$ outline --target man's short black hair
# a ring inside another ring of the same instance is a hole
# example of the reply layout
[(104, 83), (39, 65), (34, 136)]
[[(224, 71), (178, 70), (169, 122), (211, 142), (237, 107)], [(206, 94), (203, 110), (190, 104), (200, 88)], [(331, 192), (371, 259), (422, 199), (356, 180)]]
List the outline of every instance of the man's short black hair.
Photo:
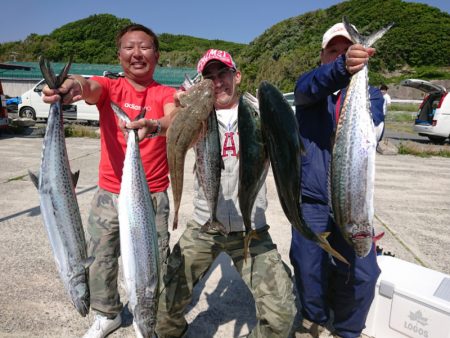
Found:
[(116, 38), (116, 45), (119, 50), (121, 45), (121, 40), (124, 35), (129, 32), (137, 31), (141, 31), (152, 37), (155, 49), (155, 51), (159, 51), (159, 41), (157, 36), (152, 30), (147, 27), (140, 24), (131, 24), (124, 27), (117, 33)]

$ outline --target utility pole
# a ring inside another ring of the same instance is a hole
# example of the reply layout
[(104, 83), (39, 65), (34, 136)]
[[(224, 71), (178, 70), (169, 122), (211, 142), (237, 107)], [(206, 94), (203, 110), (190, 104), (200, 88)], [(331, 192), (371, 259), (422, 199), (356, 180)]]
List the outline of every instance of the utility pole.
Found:
[(14, 52), (10, 52), (10, 56), (14, 59), (11, 61), (16, 62), (16, 57), (21, 53), (16, 52), (12, 51)]

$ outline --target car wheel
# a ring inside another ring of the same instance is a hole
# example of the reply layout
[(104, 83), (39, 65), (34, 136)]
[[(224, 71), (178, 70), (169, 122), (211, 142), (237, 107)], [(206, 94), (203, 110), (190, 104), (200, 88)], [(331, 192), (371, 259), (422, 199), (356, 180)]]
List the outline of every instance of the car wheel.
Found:
[(434, 144), (440, 145), (444, 143), (446, 139), (445, 137), (433, 136), (428, 136), (429, 140)]
[(92, 120), (88, 120), (87, 122), (88, 126), (98, 127), (99, 126), (99, 122), (97, 121)]
[(19, 117), (26, 118), (30, 118), (34, 120), (36, 120), (36, 114), (34, 109), (30, 107), (22, 107), (19, 113)]

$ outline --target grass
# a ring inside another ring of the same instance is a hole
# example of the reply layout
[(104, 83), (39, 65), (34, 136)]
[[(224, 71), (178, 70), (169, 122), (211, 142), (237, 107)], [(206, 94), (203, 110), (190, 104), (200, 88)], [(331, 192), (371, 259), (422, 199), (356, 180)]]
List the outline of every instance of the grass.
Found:
[(404, 111), (397, 111), (389, 110), (385, 117), (385, 121), (386, 129), (396, 132), (409, 133), (414, 134), (413, 126), (416, 115), (415, 113)]
[(412, 112), (417, 113), (419, 108), (419, 104), (409, 103), (393, 103), (389, 106), (388, 111), (389, 112), (399, 112), (397, 111), (406, 112)]
[(65, 137), (81, 137), (96, 138), (100, 138), (100, 135), (95, 131), (99, 128), (94, 128), (87, 126), (75, 124), (72, 124), (65, 126)]
[(423, 158), (434, 156), (445, 157), (450, 158), (450, 145), (444, 145), (440, 146), (429, 144), (423, 144), (415, 142), (409, 141), (401, 142), (398, 149), (398, 154), (405, 154), (412, 155), (420, 157), (425, 157)]

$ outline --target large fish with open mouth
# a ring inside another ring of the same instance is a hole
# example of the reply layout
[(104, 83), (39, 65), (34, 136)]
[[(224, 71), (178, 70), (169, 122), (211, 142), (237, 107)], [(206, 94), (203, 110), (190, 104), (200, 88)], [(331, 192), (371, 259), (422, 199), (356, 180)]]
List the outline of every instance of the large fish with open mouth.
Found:
[[(375, 129), (370, 110), (370, 104), (368, 88), (368, 69), (366, 64), (363, 69), (352, 76), (340, 113), (333, 147), (330, 178), (331, 198), (334, 220), (339, 227), (345, 239), (354, 249), (357, 256), (362, 257), (367, 256), (372, 247), (374, 231), (373, 226), (374, 207), (373, 203), (375, 176), (375, 159), (377, 142)], [(344, 18), (344, 24), (353, 41), (366, 47), (370, 47), (392, 27), (393, 23), (367, 37), (360, 35), (352, 25)]]
[[(40, 201), (40, 208), (60, 277), (77, 311), (84, 317), (89, 312), (90, 302), (88, 283), (88, 267), (92, 262), (92, 258), (88, 259), (84, 232), (75, 190), (79, 172), (72, 174), (70, 168), (65, 141), (63, 114), (60, 101), (50, 105), (50, 109), (43, 144), (42, 156), (39, 174), (29, 173), (31, 179), (38, 190)], [(48, 86), (52, 89), (59, 88), (67, 76), (72, 61), (67, 64), (58, 76), (55, 75), (48, 61), (41, 57), (39, 62), (41, 71)]]
[(295, 229), (299, 231), (304, 237), (315, 242), (326, 251), (344, 263), (349, 264), (347, 260), (335, 250), (331, 246), (326, 238), (330, 233), (315, 234), (304, 219), (301, 210), (301, 153), (303, 146), (300, 139), (297, 121), (291, 107), (280, 91), (268, 82), (262, 81), (258, 90), (259, 104), (263, 134), (265, 139), (280, 202), (283, 210), (287, 218)]
[[(128, 137), (120, 190), (118, 201), (118, 208), (120, 235), (120, 244), (125, 284), (129, 302), (129, 308), (133, 315), (133, 325), (138, 336), (147, 337), (152, 337), (156, 326), (156, 317), (159, 294), (159, 257), (158, 242), (154, 209), (146, 177), (142, 163), (139, 146), (138, 134), (136, 130), (130, 130)], [(131, 121), (123, 110), (112, 102), (111, 107), (117, 116), (126, 123)], [(136, 121), (145, 115), (145, 107), (136, 118)]]
[(174, 209), (173, 229), (176, 229), (178, 225), (178, 215), (182, 194), (184, 175), (184, 167), (187, 150), (198, 141), (204, 124), (212, 110), (215, 99), (213, 81), (205, 79), (200, 82), (193, 85), (180, 98), (181, 107), (174, 112), (175, 115), (166, 133), (167, 141), (167, 153), (174, 204)]

